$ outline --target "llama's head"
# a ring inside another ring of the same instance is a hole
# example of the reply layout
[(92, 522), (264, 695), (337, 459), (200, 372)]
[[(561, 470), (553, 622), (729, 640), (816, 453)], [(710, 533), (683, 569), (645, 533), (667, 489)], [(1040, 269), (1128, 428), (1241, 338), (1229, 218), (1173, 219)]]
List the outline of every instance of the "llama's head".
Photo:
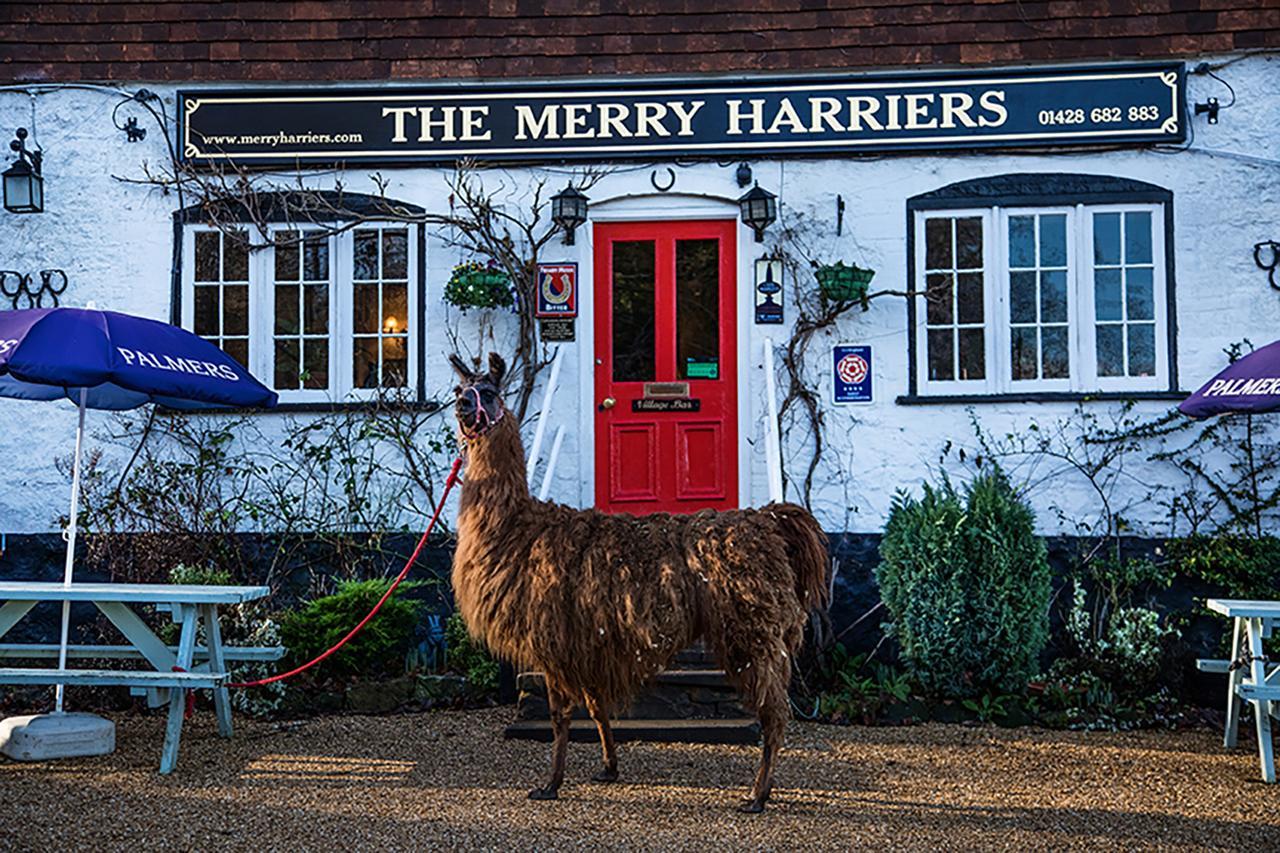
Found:
[(504, 360), (494, 352), (489, 354), (489, 370), (483, 374), (469, 367), (463, 359), (456, 355), (450, 355), (450, 361), (461, 382), (455, 388), (455, 412), (461, 432), (469, 440), (481, 437), (500, 421), (506, 411), (502, 399), (500, 391), (506, 368)]

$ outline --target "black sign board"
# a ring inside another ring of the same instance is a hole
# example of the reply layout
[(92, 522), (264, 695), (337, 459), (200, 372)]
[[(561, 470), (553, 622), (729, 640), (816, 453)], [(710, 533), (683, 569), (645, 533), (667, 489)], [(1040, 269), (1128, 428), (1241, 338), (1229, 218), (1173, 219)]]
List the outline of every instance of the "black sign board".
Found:
[(1179, 142), (1185, 137), (1185, 69), (1181, 62), (1059, 68), (964, 70), (921, 74), (766, 77), (730, 80), (638, 81), (362, 88), (189, 90), (180, 92), (182, 155), (187, 162), (269, 165), (340, 162), (450, 162), (465, 158), (509, 161), (748, 155), (819, 154), (917, 149)]
[(700, 412), (701, 400), (697, 398), (644, 398), (632, 400), (632, 412)]
[(571, 342), (575, 340), (575, 320), (571, 318), (548, 318), (539, 320), (540, 337), (545, 342)]

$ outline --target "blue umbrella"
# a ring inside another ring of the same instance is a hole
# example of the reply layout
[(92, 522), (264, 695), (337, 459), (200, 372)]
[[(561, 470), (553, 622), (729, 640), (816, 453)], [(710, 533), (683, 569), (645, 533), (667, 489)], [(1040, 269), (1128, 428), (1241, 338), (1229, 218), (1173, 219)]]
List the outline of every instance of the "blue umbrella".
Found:
[[(274, 407), (278, 398), (221, 349), (194, 334), (162, 322), (113, 312), (89, 309), (57, 308), (0, 312), (0, 396), (33, 400), (69, 399), (79, 405), (63, 585), (71, 585), (77, 523), (82, 444), (86, 409), (128, 410), (151, 402), (182, 410), (236, 407)], [(59, 669), (65, 669), (70, 602), (63, 602)], [(63, 687), (58, 685), (57, 712), (62, 711)]]

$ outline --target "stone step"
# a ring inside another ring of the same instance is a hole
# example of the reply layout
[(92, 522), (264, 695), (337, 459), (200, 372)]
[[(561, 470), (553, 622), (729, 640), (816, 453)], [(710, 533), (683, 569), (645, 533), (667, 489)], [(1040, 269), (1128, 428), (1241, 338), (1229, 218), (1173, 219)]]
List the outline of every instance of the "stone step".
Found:
[[(739, 744), (754, 744), (759, 742), (759, 726), (754, 720), (740, 719), (676, 719), (654, 720), (620, 719), (613, 721), (612, 728), (616, 742), (641, 741), (678, 743)], [(505, 738), (549, 742), (553, 739), (550, 721), (544, 720), (520, 720), (508, 726), (504, 732)], [(570, 741), (577, 743), (598, 743), (598, 731), (591, 720), (573, 720), (570, 725)]]

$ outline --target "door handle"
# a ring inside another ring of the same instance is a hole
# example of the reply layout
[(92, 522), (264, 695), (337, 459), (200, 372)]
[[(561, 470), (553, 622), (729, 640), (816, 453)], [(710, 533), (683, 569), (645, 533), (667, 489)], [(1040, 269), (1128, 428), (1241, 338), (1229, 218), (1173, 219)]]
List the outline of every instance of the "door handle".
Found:
[(612, 397), (605, 397), (600, 403), (598, 408), (601, 412), (613, 408), (616, 404), (616, 399)]

